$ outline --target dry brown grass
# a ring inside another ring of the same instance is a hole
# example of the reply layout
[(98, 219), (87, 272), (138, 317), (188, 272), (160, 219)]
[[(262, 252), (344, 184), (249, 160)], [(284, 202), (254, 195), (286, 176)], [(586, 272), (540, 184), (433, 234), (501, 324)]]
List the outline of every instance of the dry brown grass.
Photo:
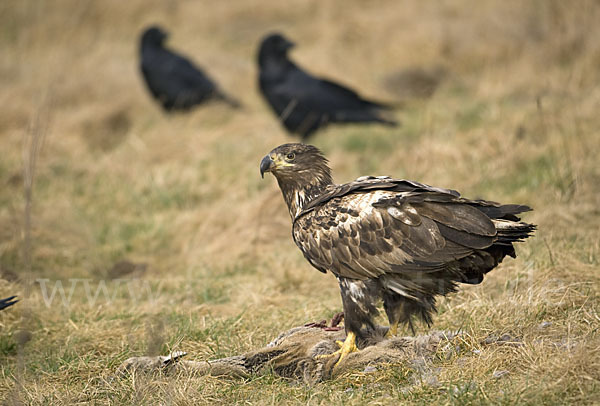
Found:
[[(0, 4), (1, 46), (0, 182), (0, 294), (19, 294), (22, 299), (14, 308), (0, 313), (0, 392), (8, 403), (58, 404), (77, 403), (297, 403), (394, 404), (399, 403), (597, 403), (600, 399), (599, 309), (600, 145), (600, 5), (596, 2), (464, 0), (455, 2), (383, 1), (199, 2), (177, 1), (10, 1)], [(333, 315), (341, 307), (335, 279), (312, 270), (291, 242), (288, 216), (274, 181), (258, 177), (258, 160), (273, 147), (289, 140), (256, 92), (255, 48), (260, 37), (270, 29), (282, 29), (300, 44), (293, 55), (302, 65), (360, 88), (366, 95), (393, 98), (383, 85), (385, 77), (401, 69), (443, 67), (448, 75), (431, 100), (410, 102), (398, 115), (404, 125), (396, 130), (373, 127), (330, 128), (312, 140), (330, 156), (337, 182), (368, 174), (387, 174), (460, 190), (465, 196), (528, 204), (536, 209), (525, 218), (540, 225), (535, 237), (518, 247), (519, 259), (507, 261), (480, 286), (469, 287), (441, 302), (435, 328), (464, 330), (467, 335), (460, 354), (439, 357), (438, 385), (414, 384), (417, 372), (401, 364), (373, 374), (358, 373), (314, 387), (294, 386), (272, 375), (242, 382), (205, 377), (139, 376), (110, 380), (117, 365), (127, 357), (184, 348), (197, 360), (222, 357), (260, 347), (285, 328)], [(137, 36), (144, 26), (157, 21), (172, 30), (171, 45), (197, 60), (225, 89), (237, 93), (247, 107), (238, 113), (218, 105), (200, 108), (188, 115), (165, 116), (149, 98), (137, 71)], [(37, 131), (46, 131), (34, 172), (30, 227), (26, 227), (23, 168), (28, 160), (31, 123), (37, 117), (46, 117)], [(125, 259), (149, 265), (144, 272), (123, 275), (124, 281), (105, 280), (112, 302), (101, 295), (93, 304), (84, 290), (87, 282), (92, 294), (116, 262)], [(79, 278), (68, 307), (57, 299), (46, 307), (39, 280), (61, 281), (68, 295), (71, 278)], [(523, 346), (481, 347), (484, 337), (507, 333), (522, 340)], [(495, 370), (509, 373), (496, 380)]]

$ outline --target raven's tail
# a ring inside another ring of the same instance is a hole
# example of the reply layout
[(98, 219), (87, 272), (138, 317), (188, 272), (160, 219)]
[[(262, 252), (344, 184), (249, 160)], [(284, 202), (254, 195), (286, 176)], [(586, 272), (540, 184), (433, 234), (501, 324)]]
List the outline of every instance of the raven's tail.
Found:
[(388, 119), (384, 117), (380, 116), (378, 116), (376, 120), (378, 123), (391, 127), (398, 127), (400, 124), (401, 123), (393, 119)]
[(231, 107), (235, 109), (239, 109), (243, 107), (243, 105), (236, 99), (228, 95), (223, 93), (219, 93), (217, 97), (221, 101), (227, 104)]
[(361, 110), (338, 111), (332, 119), (333, 122), (346, 123), (377, 123), (392, 127), (400, 126), (400, 123), (393, 118), (381, 111), (376, 109), (365, 109)]
[(404, 108), (405, 103), (401, 101), (396, 101), (386, 102), (362, 99), (362, 102), (368, 107), (372, 109), (379, 110), (389, 111), (398, 110)]

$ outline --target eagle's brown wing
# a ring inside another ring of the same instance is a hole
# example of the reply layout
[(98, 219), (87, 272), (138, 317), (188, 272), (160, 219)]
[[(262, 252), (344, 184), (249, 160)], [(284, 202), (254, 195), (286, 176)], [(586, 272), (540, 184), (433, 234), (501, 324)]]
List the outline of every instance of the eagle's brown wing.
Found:
[(294, 240), (311, 264), (323, 272), (329, 270), (339, 276), (360, 280), (408, 271), (438, 271), (448, 263), (472, 254), (474, 250), (487, 248), (495, 242), (497, 233), (495, 225), (484, 211), (489, 210), (503, 211), (494, 202), (472, 201), (460, 198), (456, 192), (407, 181), (398, 181), (387, 178), (365, 178), (348, 184), (336, 186), (315, 201), (296, 217), (293, 228)]
[(435, 192), (449, 196), (460, 197), (460, 194), (454, 190), (434, 187), (414, 181), (394, 179), (387, 176), (363, 176), (352, 182), (339, 185), (333, 185), (303, 207), (303, 210), (298, 217), (303, 214), (308, 212), (334, 198), (339, 197), (353, 193), (361, 193), (376, 190), (384, 190), (398, 192)]

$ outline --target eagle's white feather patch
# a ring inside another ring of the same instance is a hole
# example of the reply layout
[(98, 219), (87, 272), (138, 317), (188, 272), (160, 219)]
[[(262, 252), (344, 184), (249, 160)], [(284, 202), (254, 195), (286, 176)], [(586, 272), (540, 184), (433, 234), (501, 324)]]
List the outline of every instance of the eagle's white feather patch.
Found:
[(391, 206), (393, 207), (388, 207), (388, 209), (387, 210), (390, 215), (395, 218), (401, 218), (402, 214), (402, 213), (398, 208)]
[(358, 299), (362, 299), (364, 298), (364, 294), (363, 290), (365, 289), (365, 286), (363, 282), (354, 282), (352, 281), (348, 283), (349, 287), (349, 290), (352, 297)]
[(417, 216), (418, 214), (417, 210), (412, 206), (410, 206), (410, 205), (406, 207), (405, 210), (410, 213)]
[(416, 297), (408, 293), (406, 289), (399, 283), (396, 280), (388, 279), (387, 278), (386, 283), (387, 287), (398, 294), (407, 298), (415, 300), (419, 300)]
[(506, 229), (517, 228), (521, 226), (525, 226), (525, 223), (521, 222), (508, 220), (500, 219), (492, 219), (492, 221), (494, 225), (497, 230), (502, 230)]
[(342, 279), (338, 278), (338, 281), (343, 285), (345, 289), (348, 293), (348, 296), (353, 303), (357, 305), (362, 312), (366, 312), (368, 311), (364, 304), (366, 297), (365, 292), (367, 288), (364, 282), (355, 280), (346, 279)]

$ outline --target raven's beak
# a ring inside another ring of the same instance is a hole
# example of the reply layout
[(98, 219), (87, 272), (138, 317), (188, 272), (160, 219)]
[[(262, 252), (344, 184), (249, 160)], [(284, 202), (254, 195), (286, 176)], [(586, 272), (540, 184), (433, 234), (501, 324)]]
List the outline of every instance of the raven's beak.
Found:
[(275, 162), (271, 159), (270, 155), (267, 155), (261, 160), (260, 167), (261, 178), (264, 178), (264, 173), (267, 172), (271, 171), (271, 169), (275, 166)]
[(295, 47), (296, 44), (294, 42), (287, 40), (286, 39), (285, 45), (285, 49), (288, 50), (294, 47)]
[(152, 26), (152, 29), (156, 30), (157, 33), (161, 40), (165, 40), (169, 35), (170, 34), (161, 27), (157, 26)]

